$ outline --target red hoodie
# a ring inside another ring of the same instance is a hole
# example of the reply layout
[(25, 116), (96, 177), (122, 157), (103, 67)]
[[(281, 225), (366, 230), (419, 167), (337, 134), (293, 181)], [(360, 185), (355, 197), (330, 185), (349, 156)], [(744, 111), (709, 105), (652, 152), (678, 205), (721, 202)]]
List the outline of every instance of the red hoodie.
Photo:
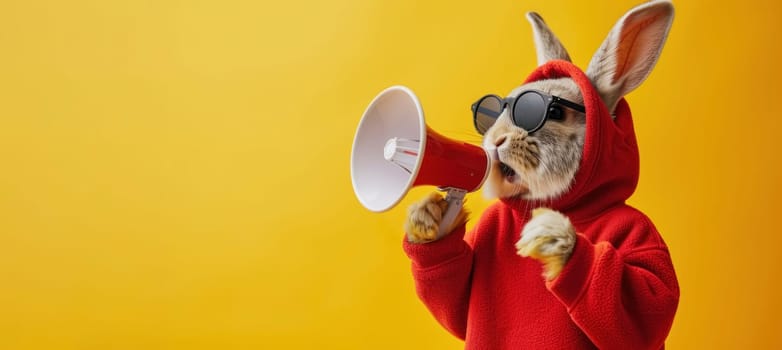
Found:
[[(623, 99), (619, 103), (613, 120), (592, 84), (581, 70), (569, 62), (552, 61), (534, 70), (526, 82), (570, 76), (580, 88), (586, 109), (586, 134), (582, 160), (571, 189), (559, 198), (538, 203), (517, 198), (500, 200), (485, 211), (472, 231), (465, 235), (465, 228), (461, 227), (442, 239), (428, 244), (411, 244), (404, 240), (404, 250), (411, 259), (417, 294), (441, 325), (464, 341), (467, 349), (661, 349), (670, 329), (679, 300), (679, 288), (667, 247), (651, 221), (641, 212), (625, 204), (625, 200), (634, 192), (638, 177), (638, 150), (629, 107)], [(547, 283), (541, 275), (543, 266), (538, 261), (517, 255), (515, 245), (533, 209), (542, 206), (557, 210), (568, 216), (578, 232), (572, 256), (558, 277)]]

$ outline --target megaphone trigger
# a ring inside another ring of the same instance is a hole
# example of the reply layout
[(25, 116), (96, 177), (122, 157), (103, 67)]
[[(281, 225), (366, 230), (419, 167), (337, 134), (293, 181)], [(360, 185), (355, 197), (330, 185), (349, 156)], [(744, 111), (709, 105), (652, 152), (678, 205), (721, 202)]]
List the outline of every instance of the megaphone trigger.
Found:
[(446, 191), (446, 195), (445, 200), (448, 204), (445, 212), (440, 223), (437, 239), (441, 238), (448, 233), (448, 231), (462, 208), (464, 203), (464, 198), (468, 191), (458, 188), (448, 187), (446, 188), (437, 188), (442, 191)]

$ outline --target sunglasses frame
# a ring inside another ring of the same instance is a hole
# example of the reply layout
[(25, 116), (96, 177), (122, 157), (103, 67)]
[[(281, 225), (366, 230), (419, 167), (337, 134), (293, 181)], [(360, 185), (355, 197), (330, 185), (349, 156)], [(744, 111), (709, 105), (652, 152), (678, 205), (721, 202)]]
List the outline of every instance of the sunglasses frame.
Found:
[(538, 130), (543, 127), (549, 117), (552, 105), (558, 105), (566, 107), (585, 114), (585, 108), (584, 106), (557, 96), (548, 94), (542, 91), (533, 89), (523, 91), (515, 97), (502, 98), (495, 94), (489, 94), (482, 97), (475, 102), (471, 106), (473, 117), (474, 126), (481, 135), (485, 134), (488, 128), (482, 132), (478, 126), (478, 107), (486, 98), (496, 98), (500, 103), (501, 107), (499, 112), (483, 109), (480, 112), (497, 120), (506, 107), (510, 106), (510, 113), (511, 119), (516, 126), (522, 128), (516, 123), (515, 112), (515, 108), (517, 103), (521, 97), (528, 93), (533, 93), (542, 97), (545, 103), (545, 112), (539, 123), (535, 127), (530, 130), (524, 129), (530, 134)]

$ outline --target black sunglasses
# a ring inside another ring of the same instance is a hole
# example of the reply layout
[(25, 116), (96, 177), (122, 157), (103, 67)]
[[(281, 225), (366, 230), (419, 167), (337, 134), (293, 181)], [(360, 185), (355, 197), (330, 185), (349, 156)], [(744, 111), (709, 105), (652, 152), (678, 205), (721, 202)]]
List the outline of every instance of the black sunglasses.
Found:
[(540, 130), (548, 119), (561, 120), (565, 117), (560, 106), (567, 107), (585, 114), (585, 106), (536, 90), (522, 91), (518, 96), (504, 99), (496, 95), (490, 94), (481, 98), (471, 106), (476, 130), (482, 135), (494, 124), (506, 106), (510, 105), (511, 118), (514, 124), (530, 133)]

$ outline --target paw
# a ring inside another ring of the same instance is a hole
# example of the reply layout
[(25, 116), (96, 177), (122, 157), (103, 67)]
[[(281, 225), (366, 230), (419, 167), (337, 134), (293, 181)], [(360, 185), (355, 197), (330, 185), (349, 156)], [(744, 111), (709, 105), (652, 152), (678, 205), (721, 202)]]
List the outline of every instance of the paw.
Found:
[(533, 209), (532, 217), (522, 230), (521, 238), (516, 244), (517, 252), (520, 256), (533, 258), (542, 262), (544, 266), (544, 277), (549, 280), (558, 276), (571, 254), (575, 245), (576, 237), (575, 229), (568, 218), (558, 212), (544, 208)]
[(437, 237), (439, 230), (442, 217), (448, 205), (443, 196), (436, 192), (433, 192), (426, 198), (412, 205), (408, 210), (408, 214), (404, 228), (409, 241), (413, 243), (424, 243), (434, 241)]

